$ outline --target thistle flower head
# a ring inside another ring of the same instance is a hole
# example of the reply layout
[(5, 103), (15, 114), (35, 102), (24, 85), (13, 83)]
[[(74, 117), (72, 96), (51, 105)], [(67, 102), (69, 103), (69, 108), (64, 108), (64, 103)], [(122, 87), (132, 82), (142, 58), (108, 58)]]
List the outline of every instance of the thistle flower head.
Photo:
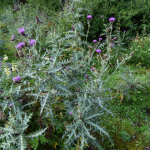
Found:
[(94, 43), (98, 42), (96, 41), (98, 40), (93, 40)]
[(108, 19), (110, 20), (109, 21), (113, 23), (115, 20), (115, 19), (116, 18), (112, 17)]
[(23, 27), (19, 29), (18, 28), (18, 32), (22, 35), (25, 35), (24, 31), (25, 33), (25, 28)]
[(101, 50), (99, 49), (96, 50), (97, 53), (101, 53)]
[(114, 46), (114, 44), (112, 42), (110, 47)]
[(15, 76), (17, 77), (13, 77), (13, 81), (16, 82), (14, 81), (19, 81), (17, 82), (21, 81), (21, 77), (19, 76)]
[(29, 44), (30, 42), (30, 46), (33, 46), (34, 45), (36, 41), (34, 39), (30, 39)]
[(21, 42), (22, 43), (19, 43), (16, 45), (16, 49), (22, 49), (24, 47), (25, 43)]
[(93, 17), (91, 15), (87, 15), (87, 18), (90, 19)]

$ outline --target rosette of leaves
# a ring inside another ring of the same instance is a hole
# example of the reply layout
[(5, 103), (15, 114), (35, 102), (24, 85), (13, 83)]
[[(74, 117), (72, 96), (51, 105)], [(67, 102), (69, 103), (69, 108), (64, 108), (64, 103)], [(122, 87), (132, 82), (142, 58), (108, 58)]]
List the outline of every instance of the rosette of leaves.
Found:
[(119, 133), (121, 137), (123, 142), (131, 141), (130, 140), (131, 136), (125, 131), (122, 131)]

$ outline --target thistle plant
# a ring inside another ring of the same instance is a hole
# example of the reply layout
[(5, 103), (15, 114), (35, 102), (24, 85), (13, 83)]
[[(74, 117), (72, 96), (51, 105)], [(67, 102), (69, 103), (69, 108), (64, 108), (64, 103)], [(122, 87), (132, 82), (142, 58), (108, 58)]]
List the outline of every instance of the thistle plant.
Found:
[[(72, 0), (72, 2), (64, 13), (65, 18), (71, 17), (69, 18), (73, 20), (66, 20), (73, 24), (73, 30), (65, 31), (65, 34), (63, 33), (65, 28), (62, 22), (62, 27), (56, 26), (56, 28), (49, 31), (44, 44), (48, 45), (44, 54), (40, 56), (41, 46), (41, 28), (38, 26), (34, 27), (33, 38), (31, 32), (28, 32), (29, 28), (20, 26), (19, 30), (20, 36), (26, 40), (29, 38), (28, 42), (21, 41), (16, 47), (19, 59), (16, 65), (18, 70), (13, 69), (13, 77), (8, 77), (7, 79), (10, 83), (0, 97), (0, 105), (3, 111), (8, 110), (7, 119), (11, 126), (0, 128), (3, 130), (2, 139), (3, 139), (1, 148), (9, 149), (11, 145), (18, 149), (27, 149), (27, 139), (37, 137), (46, 131), (49, 121), (54, 126), (56, 125), (55, 120), (55, 113), (51, 106), (62, 103), (55, 98), (62, 96), (63, 98), (64, 109), (63, 116), (69, 119), (65, 134), (63, 135), (62, 139), (66, 138), (65, 141), (65, 149), (69, 149), (72, 145), (77, 143), (80, 138), (80, 149), (85, 148), (85, 144), (93, 144), (101, 150), (101, 147), (93, 133), (96, 132), (103, 136), (107, 136), (110, 141), (112, 142), (107, 132), (102, 128), (100, 122), (102, 121), (97, 117), (102, 115), (106, 116), (109, 112), (113, 116), (112, 112), (107, 109), (107, 103), (108, 99), (101, 97), (105, 90), (109, 90), (103, 86), (107, 83), (111, 76), (104, 80), (106, 76), (110, 58), (111, 58), (110, 51), (111, 42), (108, 40), (112, 36), (110, 31), (110, 37), (107, 37), (107, 54), (108, 58), (107, 61), (102, 59), (98, 62), (98, 66), (100, 69), (100, 73), (94, 68), (90, 69), (94, 59), (88, 55), (86, 47), (91, 47), (87, 41), (81, 41), (81, 36), (86, 36), (82, 34), (83, 30), (82, 24), (79, 20), (80, 14), (80, 1)], [(28, 123), (32, 123), (29, 121), (32, 117), (32, 110), (38, 102), (39, 106), (38, 116), (43, 116), (43, 122), (41, 126), (41, 130), (29, 135), (25, 132), (28, 130)], [(97, 56), (104, 51), (95, 43), (95, 47), (90, 48), (92, 52), (91, 55), (96, 54)], [(63, 59), (65, 48), (71, 47), (69, 53), (69, 60)], [(1, 82), (0, 87), (2, 90), (4, 87), (5, 75), (3, 74), (0, 81)], [(118, 61), (116, 71), (125, 61), (131, 57), (132, 53), (129, 57), (123, 58), (123, 60), (120, 64)], [(116, 19), (113, 17), (109, 19), (111, 28), (112, 30), (113, 23)], [(20, 103), (20, 97), (23, 97), (28, 95), (28, 101), (24, 100)], [(87, 75), (88, 70), (92, 70), (92, 76)], [(87, 20), (92, 19), (92, 15), (88, 15)], [(7, 95), (7, 99), (3, 102), (3, 97)], [(24, 51), (21, 58), (20, 50)], [(81, 51), (73, 50), (79, 47)], [(71, 13), (72, 9), (69, 8), (74, 8), (75, 12)], [(39, 42), (39, 49), (35, 46)], [(19, 38), (16, 35), (15, 38)], [(101, 37), (99, 41), (100, 43)]]

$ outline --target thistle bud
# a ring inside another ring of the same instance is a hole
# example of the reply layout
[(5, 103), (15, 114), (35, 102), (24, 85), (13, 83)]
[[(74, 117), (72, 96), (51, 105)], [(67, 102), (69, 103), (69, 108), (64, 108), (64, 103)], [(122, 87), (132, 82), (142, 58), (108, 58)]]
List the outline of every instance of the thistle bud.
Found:
[(23, 51), (20, 51), (19, 53), (20, 57), (24, 57)]
[(93, 62), (93, 66), (96, 67), (96, 66)]
[(108, 35), (108, 41), (111, 42), (112, 41), (110, 37)]
[(92, 50), (92, 46), (88, 46), (88, 49)]
[(15, 56), (17, 58), (19, 58), (19, 55), (16, 51)]
[(114, 37), (113, 40), (114, 41), (118, 38), (116, 37)]

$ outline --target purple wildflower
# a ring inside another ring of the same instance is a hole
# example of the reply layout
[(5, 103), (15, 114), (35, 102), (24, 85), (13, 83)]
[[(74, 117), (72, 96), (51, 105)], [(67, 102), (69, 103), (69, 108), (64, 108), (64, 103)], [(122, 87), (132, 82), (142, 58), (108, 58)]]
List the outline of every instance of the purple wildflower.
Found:
[(97, 53), (101, 53), (101, 50), (99, 49), (96, 50)]
[(97, 40), (93, 40), (94, 43), (98, 41)]
[(45, 48), (44, 49), (45, 51)]
[(69, 8), (67, 4), (67, 10)]
[(15, 35), (13, 33), (11, 41), (15, 41)]
[(110, 47), (114, 46), (113, 42)]
[(12, 38), (15, 38), (15, 35), (13, 33)]
[(88, 78), (91, 79), (93, 77), (91, 76)]
[(24, 47), (25, 43), (22, 42), (16, 45), (17, 50), (18, 49), (20, 49)]
[(51, 57), (50, 60), (51, 62), (53, 59), (53, 57)]
[(18, 28), (18, 32), (22, 35), (24, 36), (25, 35), (24, 31), (25, 33), (25, 28), (23, 27), (19, 29)]
[(127, 30), (124, 30), (124, 34), (126, 31)]
[(108, 19), (110, 20), (109, 21), (113, 23), (115, 20), (115, 19), (116, 18), (112, 17)]
[(72, 28), (73, 32), (75, 30), (73, 25)]
[(30, 46), (33, 46), (34, 45), (36, 41), (34, 39), (30, 39), (29, 44), (30, 42)]
[(31, 56), (29, 56), (29, 59), (31, 59)]
[(72, 114), (72, 112), (68, 113), (71, 114)]
[(19, 76), (17, 76), (13, 78), (14, 83), (16, 81), (19, 81), (17, 82), (21, 81), (21, 77)]
[(94, 71), (95, 70), (92, 66), (91, 70)]
[(90, 19), (93, 17), (91, 15), (87, 15), (87, 18)]
[(86, 73), (85, 76), (86, 80), (88, 77)]
[(101, 39), (103, 38), (99, 38), (99, 41), (103, 40)]

